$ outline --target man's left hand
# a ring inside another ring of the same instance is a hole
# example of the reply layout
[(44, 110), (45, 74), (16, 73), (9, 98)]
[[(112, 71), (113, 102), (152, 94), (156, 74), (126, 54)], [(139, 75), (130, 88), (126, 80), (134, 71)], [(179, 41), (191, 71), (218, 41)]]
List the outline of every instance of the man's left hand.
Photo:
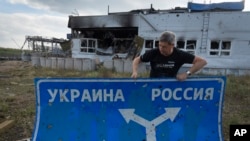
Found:
[(187, 79), (188, 75), (187, 73), (179, 73), (178, 75), (177, 73), (176, 79), (180, 81), (183, 81)]

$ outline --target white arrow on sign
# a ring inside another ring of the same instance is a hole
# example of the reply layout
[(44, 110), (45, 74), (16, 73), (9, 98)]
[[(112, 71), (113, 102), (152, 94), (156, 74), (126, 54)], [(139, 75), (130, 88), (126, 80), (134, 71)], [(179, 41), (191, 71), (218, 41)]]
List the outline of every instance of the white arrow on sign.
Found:
[(126, 121), (128, 124), (130, 121), (131, 120), (145, 127), (146, 129), (146, 140), (149, 141), (156, 141), (156, 136), (155, 127), (157, 126), (168, 119), (171, 119), (169, 120), (173, 121), (179, 112), (181, 108), (165, 108), (165, 113), (159, 116), (151, 121), (149, 121), (139, 116), (134, 113), (135, 109), (119, 109), (119, 111)]

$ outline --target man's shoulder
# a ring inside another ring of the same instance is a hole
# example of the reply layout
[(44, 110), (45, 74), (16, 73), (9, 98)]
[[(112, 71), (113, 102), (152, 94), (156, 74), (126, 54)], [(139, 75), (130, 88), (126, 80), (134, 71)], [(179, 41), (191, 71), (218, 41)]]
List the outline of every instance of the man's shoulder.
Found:
[(186, 52), (176, 47), (174, 47), (174, 51), (176, 52), (180, 52), (181, 53)]
[(146, 51), (145, 52), (143, 55), (141, 55), (140, 59), (141, 57), (141, 61), (146, 62), (147, 62), (153, 59), (157, 56), (159, 56), (160, 53), (158, 48), (154, 48)]
[(178, 56), (178, 57), (192, 60), (195, 58), (195, 55), (190, 53), (177, 48), (175, 48), (174, 51), (174, 53), (175, 51), (174, 56)]

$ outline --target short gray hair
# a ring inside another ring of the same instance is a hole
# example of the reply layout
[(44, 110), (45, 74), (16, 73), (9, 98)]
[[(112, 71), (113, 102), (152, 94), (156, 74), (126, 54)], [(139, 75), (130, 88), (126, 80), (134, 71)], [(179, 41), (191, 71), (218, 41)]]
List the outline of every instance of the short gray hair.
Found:
[(169, 31), (166, 31), (162, 33), (159, 40), (161, 42), (168, 42), (170, 44), (175, 44), (175, 34), (173, 32)]

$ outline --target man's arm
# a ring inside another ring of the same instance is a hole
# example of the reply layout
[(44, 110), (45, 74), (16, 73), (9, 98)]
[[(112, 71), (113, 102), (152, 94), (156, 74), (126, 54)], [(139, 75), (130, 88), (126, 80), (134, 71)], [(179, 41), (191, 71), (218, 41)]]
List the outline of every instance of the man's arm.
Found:
[(132, 65), (132, 72), (133, 70), (131, 77), (133, 78), (137, 78), (138, 72), (138, 67), (141, 61), (140, 56), (139, 56), (135, 58), (134, 59)]
[(204, 59), (198, 56), (195, 56), (192, 67), (189, 69), (190, 73), (193, 74), (203, 68), (207, 63), (208, 62)]
[[(207, 63), (208, 62), (204, 59), (198, 56), (195, 56), (195, 57), (192, 64), (193, 64), (191, 68), (189, 70), (190, 74), (193, 74), (203, 68)], [(180, 81), (181, 81), (185, 80), (188, 76), (188, 73), (184, 72), (186, 73), (181, 73), (177, 75), (177, 79)]]

